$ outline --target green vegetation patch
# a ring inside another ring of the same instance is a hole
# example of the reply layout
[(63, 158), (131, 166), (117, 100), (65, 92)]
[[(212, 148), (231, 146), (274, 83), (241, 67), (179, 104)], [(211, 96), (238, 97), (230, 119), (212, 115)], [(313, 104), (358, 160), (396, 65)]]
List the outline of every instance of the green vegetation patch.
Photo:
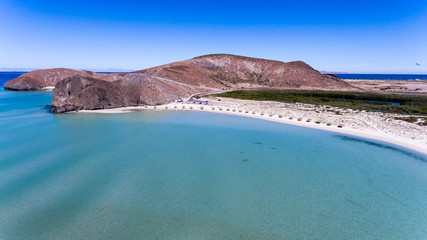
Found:
[(405, 122), (413, 123), (417, 124), (421, 126), (427, 126), (427, 117), (410, 116), (406, 117), (395, 117), (396, 120), (407, 121)]
[[(361, 92), (324, 91), (314, 90), (239, 90), (213, 95), (219, 97), (228, 97), (248, 100), (269, 101), (274, 101), (288, 103), (301, 103), (317, 105), (327, 105), (340, 108), (348, 109), (372, 111), (401, 114), (420, 115), (427, 115), (427, 96), (400, 94), (385, 94)], [(394, 104), (401, 104), (399, 105), (392, 105)]]

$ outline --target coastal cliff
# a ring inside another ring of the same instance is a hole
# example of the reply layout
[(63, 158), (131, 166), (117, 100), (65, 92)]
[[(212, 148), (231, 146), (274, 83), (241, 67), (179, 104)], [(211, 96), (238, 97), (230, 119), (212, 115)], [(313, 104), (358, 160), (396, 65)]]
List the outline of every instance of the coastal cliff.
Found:
[(88, 110), (112, 108), (143, 105), (157, 105), (171, 102), (176, 99), (180, 99), (203, 90), (203, 88), (183, 85), (177, 83), (165, 81), (157, 81), (150, 78), (144, 73), (131, 73), (116, 81), (109, 81), (81, 75), (77, 75), (65, 79), (57, 83), (52, 94), (52, 112), (57, 113), (61, 113), (85, 109)]
[(348, 90), (355, 90), (352, 86), (333, 75), (323, 75), (304, 62), (300, 61), (286, 63), (277, 61), (224, 54), (214, 54), (194, 58), (189, 60), (173, 63), (138, 71), (126, 73), (114, 73), (104, 74), (87, 71), (77, 71), (69, 69), (51, 69), (34, 71), (25, 74), (4, 84), (5, 88), (16, 90), (38, 90), (47, 86), (55, 86), (52, 97), (53, 112), (58, 113), (86, 109), (96, 109), (143, 105), (155, 105), (167, 103), (177, 99), (181, 99), (200, 92), (210, 92), (226, 90), (263, 88), (294, 89)]

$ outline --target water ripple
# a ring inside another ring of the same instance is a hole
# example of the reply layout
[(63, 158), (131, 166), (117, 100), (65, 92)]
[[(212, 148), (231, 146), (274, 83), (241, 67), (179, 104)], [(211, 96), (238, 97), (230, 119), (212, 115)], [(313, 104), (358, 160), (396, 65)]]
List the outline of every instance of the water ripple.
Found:
[(372, 146), (381, 148), (394, 151), (405, 155), (420, 161), (427, 163), (427, 159), (424, 158), (418, 155), (403, 149), (389, 145), (383, 144), (380, 143), (367, 140), (348, 136), (340, 135), (334, 135), (334, 137), (341, 139), (339, 140), (355, 142), (365, 144)]

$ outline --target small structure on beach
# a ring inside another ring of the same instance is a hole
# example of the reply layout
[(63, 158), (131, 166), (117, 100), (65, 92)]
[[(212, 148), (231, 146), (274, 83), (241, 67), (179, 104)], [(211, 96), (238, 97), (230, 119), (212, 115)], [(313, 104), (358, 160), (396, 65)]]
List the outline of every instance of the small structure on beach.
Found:
[(196, 104), (201, 104), (208, 105), (208, 101), (196, 100), (192, 99), (191, 102), (191, 103)]

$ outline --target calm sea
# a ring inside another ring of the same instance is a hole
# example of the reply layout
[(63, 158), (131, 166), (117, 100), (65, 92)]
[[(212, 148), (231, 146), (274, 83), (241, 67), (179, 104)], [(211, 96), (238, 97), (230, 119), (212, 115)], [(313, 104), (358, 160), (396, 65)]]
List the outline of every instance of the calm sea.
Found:
[(414, 79), (423, 80), (427, 80), (427, 75), (423, 74), (334, 74), (337, 76), (341, 78), (342, 79), (368, 79), (373, 80), (371, 79), (380, 80), (416, 80)]
[(50, 103), (51, 92), (21, 92), (7, 91), (0, 88), (0, 239), (267, 239), (427, 239), (427, 156), (385, 143), (333, 133), (241, 117), (197, 112), (165, 112), (147, 111), (124, 114), (70, 114), (54, 115), (45, 110), (43, 106)]

